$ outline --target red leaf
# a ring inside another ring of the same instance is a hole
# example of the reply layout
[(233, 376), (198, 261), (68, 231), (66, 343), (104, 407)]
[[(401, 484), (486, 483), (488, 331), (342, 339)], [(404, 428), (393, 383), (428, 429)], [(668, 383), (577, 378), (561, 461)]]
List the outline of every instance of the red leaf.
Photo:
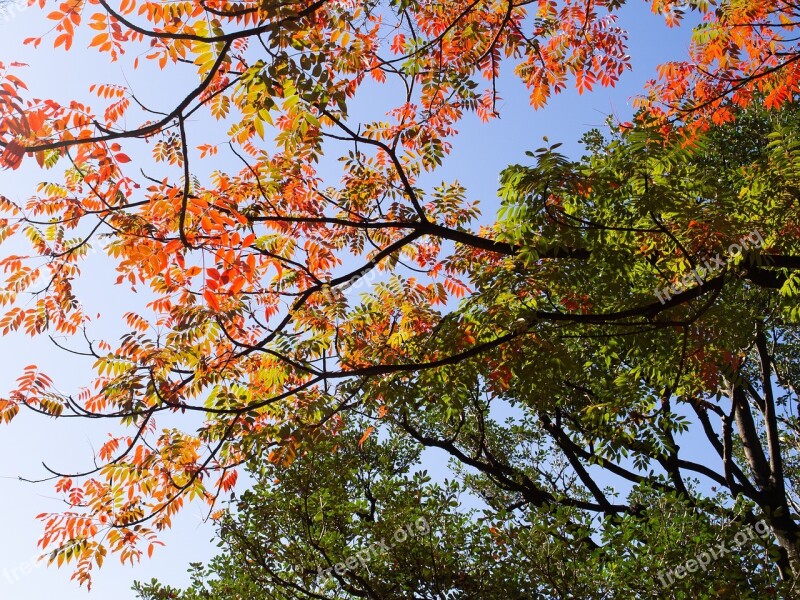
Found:
[(15, 140), (11, 140), (6, 146), (5, 149), (0, 157), (0, 163), (3, 167), (16, 170), (20, 165), (24, 154), (26, 150), (20, 143)]

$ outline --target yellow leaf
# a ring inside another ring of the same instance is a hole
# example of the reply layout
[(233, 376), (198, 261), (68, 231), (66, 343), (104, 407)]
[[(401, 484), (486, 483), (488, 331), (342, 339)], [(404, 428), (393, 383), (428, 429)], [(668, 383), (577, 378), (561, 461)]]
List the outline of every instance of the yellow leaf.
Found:
[(265, 136), (264, 133), (264, 124), (262, 120), (256, 117), (253, 122), (254, 127), (260, 138), (263, 140)]

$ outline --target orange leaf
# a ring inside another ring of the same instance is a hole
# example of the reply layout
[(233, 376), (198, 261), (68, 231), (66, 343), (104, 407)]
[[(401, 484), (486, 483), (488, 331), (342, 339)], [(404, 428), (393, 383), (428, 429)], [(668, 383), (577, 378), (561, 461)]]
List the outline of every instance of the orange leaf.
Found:
[(365, 441), (367, 440), (374, 430), (374, 426), (371, 426), (367, 428), (365, 432), (360, 439), (358, 443), (358, 447), (362, 447)]
[(206, 289), (203, 295), (204, 298), (208, 304), (210, 308), (216, 311), (220, 309), (219, 301), (216, 295), (212, 290)]

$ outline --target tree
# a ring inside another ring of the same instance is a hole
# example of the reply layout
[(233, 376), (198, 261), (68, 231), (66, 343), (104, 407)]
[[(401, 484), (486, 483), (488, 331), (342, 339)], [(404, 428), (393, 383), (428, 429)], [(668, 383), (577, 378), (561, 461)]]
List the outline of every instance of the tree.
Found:
[[(696, 121), (693, 126), (705, 127), (710, 123), (723, 123), (734, 118), (736, 108), (746, 107), (756, 99), (770, 108), (778, 108), (796, 96), (800, 74), (795, 32), (799, 24), (800, 10), (796, 4), (783, 0), (769, 0), (762, 2), (722, 2), (711, 13), (708, 1), (687, 3), (706, 12), (703, 25), (696, 28), (689, 60), (669, 62), (660, 67), (659, 80), (650, 82), (650, 92), (644, 103), (659, 114)], [(668, 22), (678, 22), (685, 8), (665, 1)], [(705, 118), (696, 122), (698, 115)]]
[[(98, 83), (89, 89), (108, 103), (104, 110), (31, 97), (13, 65), (3, 66), (0, 99), (1, 164), (19, 169), (28, 154), (43, 168), (64, 167), (63, 178), (43, 184), (24, 207), (3, 198), (2, 239), (28, 239), (30, 256), (6, 255), (0, 330), (86, 338), (84, 352), (94, 363), (97, 379), (75, 396), (58, 393), (49, 377), (32, 364), (0, 405), (0, 417), (8, 423), (23, 407), (52, 416), (118, 419), (131, 433), (113, 436), (98, 452), (100, 467), (88, 473), (52, 475), (72, 510), (46, 516), (42, 543), (56, 563), (75, 561), (77, 579), (86, 582), (109, 548), (131, 562), (152, 549), (186, 499), (201, 498), (212, 504), (235, 484), (237, 468), (269, 447), (269, 461), (285, 467), (316, 440), (339, 434), (350, 404), (392, 422), (419, 443), (446, 449), (530, 509), (562, 505), (559, 521), (572, 544), (597, 545), (583, 526), (587, 512), (609, 518), (638, 515), (638, 507), (611, 502), (586, 475), (587, 464), (599, 461), (636, 484), (648, 463), (659, 464), (669, 476), (662, 484), (684, 499), (694, 497), (680, 470), (696, 471), (751, 504), (745, 520), (764, 513), (780, 547), (779, 567), (786, 578), (798, 569), (797, 526), (790, 514), (776, 407), (794, 400), (790, 386), (775, 399), (771, 383), (779, 361), (793, 364), (783, 346), (791, 328), (764, 306), (791, 309), (797, 256), (793, 200), (794, 132), (776, 131), (766, 165), (736, 157), (723, 187), (701, 126), (685, 136), (686, 114), (650, 106), (656, 125), (641, 125), (580, 166), (546, 148), (533, 153), (536, 165), (512, 167), (504, 174), (504, 207), (495, 226), (476, 228), (477, 208), (454, 181), (426, 191), (417, 181), (442, 164), (463, 114), (494, 117), (500, 65), (512, 59), (537, 108), (573, 79), (580, 91), (614, 83), (627, 66), (623, 31), (613, 23), (618, 1), (497, 2), (194, 2), (175, 4), (68, 0), (47, 16), (55, 22), (53, 46), (67, 50), (91, 29), (89, 45), (117, 61), (142, 50), (155, 69), (196, 69), (201, 82), (167, 110), (146, 105), (126, 86)], [(483, 404), (497, 401), (541, 409), (530, 414), (564, 451), (581, 484), (563, 498), (533, 465), (517, 468), (489, 453), (481, 419)], [(124, 316), (130, 330), (116, 343), (94, 338), (73, 286), (90, 245), (102, 245), (125, 283), (154, 295), (147, 308)], [(711, 445), (724, 457), (725, 474), (679, 458), (674, 437), (683, 425), (673, 405), (695, 408), (706, 433), (719, 416), (724, 434)], [(683, 284), (660, 303), (653, 294), (757, 228), (763, 240), (704, 282)], [(357, 125), (348, 112), (369, 81), (399, 95), (384, 120)], [(191, 119), (207, 114), (229, 126), (225, 144), (201, 143)], [(194, 432), (155, 429), (158, 415), (189, 412), (203, 414), (204, 424)], [(790, 76), (792, 61), (757, 69), (738, 63), (743, 82)], [(376, 268), (384, 279), (359, 299), (345, 293), (348, 287)], [(724, 29), (739, 2), (714, 13), (701, 1), (688, 3)], [(316, 164), (331, 154), (341, 159), (341, 180), (325, 182)], [(198, 164), (227, 152), (237, 166), (200, 175)], [(743, 462), (755, 472), (752, 481), (734, 461), (733, 423), (746, 450)], [(669, 79), (677, 94), (702, 88), (691, 76)], [(674, 20), (685, 3), (657, 1), (652, 6)], [(763, 416), (768, 450), (756, 450), (760, 424), (747, 398)], [(707, 105), (695, 106), (696, 124), (710, 121)], [(139, 159), (144, 143), (152, 145), (153, 165)], [(438, 423), (421, 420), (422, 407), (440, 414)], [(474, 422), (462, 432), (460, 416), (474, 409)], [(637, 459), (631, 470), (619, 459), (627, 452)], [(738, 48), (728, 43), (721, 56), (737, 56)], [(725, 413), (723, 397), (731, 397), (735, 411)]]
[[(286, 468), (262, 460), (251, 463), (258, 484), (238, 499), (218, 525), (222, 553), (207, 566), (192, 565), (192, 587), (183, 591), (154, 581), (133, 586), (142, 600), (278, 599), (283, 600), (369, 598), (467, 599), (587, 598), (679, 597), (763, 598), (792, 591), (780, 582), (759, 536), (743, 545), (733, 540), (740, 531), (710, 509), (722, 501), (718, 495), (695, 507), (684, 498), (640, 485), (632, 497), (642, 505), (636, 517), (605, 520), (597, 531), (604, 543), (596, 547), (566, 544), (558, 537), (577, 515), (568, 511), (538, 507), (521, 499), (514, 507), (501, 506), (508, 499), (501, 486), (488, 477), (472, 477), (435, 484), (419, 469), (420, 447), (397, 428), (385, 441), (372, 438), (359, 446), (360, 428), (354, 426), (335, 442), (326, 437)], [(735, 550), (706, 563), (707, 570), (678, 579), (669, 570), (722, 544)], [(596, 529), (589, 518), (580, 522), (587, 532)], [(491, 422), (493, 431), (506, 429), (501, 422)], [(729, 512), (742, 518), (743, 504)], [(528, 437), (542, 433), (529, 427)], [(364, 426), (368, 423), (355, 418), (353, 424)], [(513, 467), (526, 469), (520, 460)]]
[[(683, 139), (664, 141), (659, 124), (616, 131), (609, 140), (596, 130), (585, 136), (590, 155), (574, 163), (547, 147), (533, 154), (534, 166), (510, 166), (503, 175), (504, 204), (497, 232), (524, 246), (526, 234), (543, 231), (560, 240), (572, 234), (593, 251), (585, 261), (594, 268), (566, 270), (538, 260), (484, 260), (473, 276), (476, 290), (449, 318), (461, 326), (441, 333), (431, 345), (444, 349), (464, 327), (479, 341), (507, 322), (526, 328), (526, 339), (436, 371), (376, 385), (386, 404), (377, 410), (357, 401), (343, 408), (353, 431), (307, 441), (300, 456), (289, 466), (252, 460), (258, 483), (226, 517), (218, 532), (227, 552), (199, 571), (193, 587), (174, 597), (375, 598), (506, 598), (561, 597), (606, 598), (659, 597), (734, 598), (794, 597), (796, 592), (798, 500), (797, 493), (796, 296), (793, 270), (773, 268), (778, 259), (766, 234), (794, 222), (798, 127), (796, 108), (773, 114), (753, 108), (730, 125), (711, 127), (688, 151)], [(401, 558), (429, 551), (425, 574), (389, 554), (376, 564), (347, 570), (337, 582), (320, 577), (313, 566), (340, 563), (380, 535), (416, 519), (421, 512), (436, 534), (432, 551), (427, 534), (399, 552)], [(441, 486), (420, 481), (410, 490), (405, 473), (419, 456), (395, 448), (411, 443), (413, 449), (438, 448), (449, 454), (457, 480)], [(619, 307), (649, 298), (649, 314), (635, 321)], [(554, 317), (557, 307), (576, 302), (585, 321)], [(157, 598), (166, 589), (156, 582), (137, 588), (143, 598)], [(360, 431), (378, 426), (381, 438), (357, 442)], [(679, 289), (658, 289), (653, 272)], [(438, 490), (449, 490), (458, 501), (441, 503)], [(376, 497), (377, 517), (360, 518)], [(736, 227), (734, 237), (702, 226), (711, 222), (719, 230)], [(380, 456), (407, 459), (402, 469)], [(652, 246), (641, 242), (651, 236), (665, 236)], [(731, 240), (748, 248), (729, 253)], [(749, 535), (755, 526), (769, 535)]]
[[(357, 418), (335, 440), (327, 436), (312, 444), (306, 456), (285, 468), (262, 459), (251, 462), (258, 484), (235, 501), (240, 510), (235, 518), (230, 513), (220, 521), (220, 532), (225, 541), (225, 551), (208, 570), (216, 576), (209, 579), (203, 569), (198, 569), (194, 588), (184, 594), (191, 598), (314, 597), (315, 592), (330, 597), (438, 597), (455, 588), (472, 597), (491, 598), (495, 594), (517, 595), (525, 589), (516, 582), (530, 577), (525, 571), (515, 572), (516, 564), (496, 562), (497, 547), (490, 532), (493, 528), (488, 518), (477, 530), (468, 526), (474, 511), (456, 511), (463, 488), (452, 481), (434, 485), (426, 472), (417, 470), (422, 446), (400, 435), (381, 443), (374, 438), (358, 441), (370, 421)], [(155, 584), (135, 586), (141, 595), (158, 598), (178, 591)]]

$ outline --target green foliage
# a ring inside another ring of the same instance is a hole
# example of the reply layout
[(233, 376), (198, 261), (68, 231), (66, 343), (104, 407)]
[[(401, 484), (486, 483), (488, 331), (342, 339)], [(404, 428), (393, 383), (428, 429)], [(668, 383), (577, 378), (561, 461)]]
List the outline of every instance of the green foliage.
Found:
[[(689, 141), (650, 123), (586, 135), (587, 156), (575, 162), (557, 152), (557, 143), (529, 153), (533, 165), (512, 165), (502, 173), (496, 239), (519, 248), (514, 254), (477, 263), (468, 271), (473, 292), (424, 336), (398, 330), (392, 339), (413, 353), (437, 357), (484, 344), (492, 349), (415, 372), (355, 381), (339, 389), (353, 392), (334, 437), (307, 435), (291, 465), (265, 461), (264, 450), (249, 459), (255, 487), (238, 498), (218, 526), (223, 553), (207, 566), (193, 568), (193, 585), (180, 592), (156, 582), (135, 587), (142, 598), (392, 598), (470, 599), (791, 598), (797, 596), (800, 441), (797, 416), (800, 354), (797, 343), (796, 235), (782, 236), (798, 227), (799, 130), (794, 108), (775, 114), (751, 108), (735, 124), (717, 127)], [(421, 519), (431, 528), (330, 579), (320, 574)], [(416, 294), (406, 279), (395, 276), (375, 288), (374, 297)], [(448, 455), (451, 478), (435, 481), (419, 468), (435, 458)], [(434, 200), (444, 210), (461, 203), (463, 189), (454, 185), (438, 188)], [(699, 569), (676, 572), (719, 547), (728, 549)], [(366, 300), (358, 317), (367, 328), (380, 304)], [(685, 277), (715, 256), (720, 264), (698, 280)], [(741, 533), (761, 522), (769, 533), (742, 541)], [(680, 284), (680, 289), (659, 302), (658, 291)], [(750, 242), (740, 253), (729, 251), (744, 238)], [(454, 261), (470, 261), (466, 251), (458, 248)], [(377, 430), (364, 441), (368, 426)]]

